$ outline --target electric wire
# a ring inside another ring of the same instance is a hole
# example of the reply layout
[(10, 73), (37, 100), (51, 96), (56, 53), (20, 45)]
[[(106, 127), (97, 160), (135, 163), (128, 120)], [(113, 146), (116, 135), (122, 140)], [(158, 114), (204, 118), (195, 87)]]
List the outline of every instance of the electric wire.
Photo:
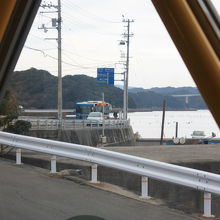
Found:
[[(88, 21), (84, 19), (81, 19), (75, 16), (73, 16), (73, 13), (68, 10), (66, 10), (65, 14), (63, 14), (63, 19), (65, 20), (75, 28), (80, 29), (82, 28), (82, 24), (85, 26), (89, 26), (90, 29), (96, 33), (109, 36), (110, 35), (118, 35), (120, 34), (116, 34), (108, 33), (102, 30), (100, 33), (100, 29), (97, 25), (97, 21), (96, 23), (91, 23), (91, 18), (96, 21), (98, 20), (106, 22), (115, 24), (116, 23), (122, 23), (120, 22), (115, 22), (105, 19), (104, 19), (93, 14), (75, 4), (71, 4), (71, 3), (64, 0), (63, 1), (63, 5), (66, 9), (73, 9), (75, 12), (77, 8), (77, 10), (81, 12), (79, 12), (80, 17), (84, 17), (90, 20)], [(63, 57), (64, 57), (72, 62), (67, 62), (63, 60), (62, 59), (62, 63), (71, 66), (75, 69), (85, 69), (83, 70), (96, 69), (98, 65), (99, 67), (106, 66), (104, 67), (115, 65), (115, 62), (112, 62), (89, 58), (80, 55), (63, 49)], [(50, 50), (56, 49), (58, 47), (54, 48), (38, 49), (27, 45), (24, 47), (27, 49), (42, 53), (44, 57), (48, 57), (55, 60), (59, 60), (57, 58), (45, 52), (45, 51)], [(66, 53), (68, 53), (88, 60), (97, 61), (96, 63), (84, 64), (83, 65), (77, 62), (71, 57)], [(42, 18), (48, 19), (52, 19), (53, 17), (54, 16), (49, 16), (44, 14), (44, 13), (39, 12), (40, 18), (42, 21)], [(47, 41), (45, 41), (41, 38), (32, 34), (35, 38), (39, 39), (42, 41), (43, 40), (45, 44), (50, 44), (54, 46), (55, 45)], [(48, 21), (44, 23), (49, 25), (52, 21)], [(64, 22), (63, 28), (65, 29), (67, 25), (66, 26)], [(99, 63), (102, 62), (101, 64)]]
[(102, 17), (98, 16), (87, 10), (82, 8), (82, 7), (79, 6), (72, 2), (70, 3), (69, 1), (63, 0), (63, 4), (69, 7), (70, 8), (74, 9), (78, 8), (81, 12), (82, 15), (90, 19), (91, 19), (91, 18), (96, 20), (99, 21), (103, 22), (116, 24), (117, 23), (121, 23), (121, 21), (112, 21)]
[[(91, 58), (80, 55), (78, 53), (74, 52), (72, 52), (66, 49), (62, 49), (64, 55), (68, 56), (69, 58), (69, 60), (70, 58), (72, 62), (74, 60), (67, 55), (67, 53), (74, 56), (89, 60), (103, 63), (113, 63), (111, 64), (115, 63), (114, 64), (118, 61), (114, 61), (104, 60)], [(30, 35), (42, 41), (44, 42), (42, 43), (49, 44), (52, 46), (55, 46), (55, 44), (50, 41), (47, 41), (43, 39), (38, 36), (35, 35), (31, 33)], [(49, 49), (47, 48), (42, 50), (46, 51), (44, 50), (49, 50), (50, 48)], [(56, 49), (57, 49), (57, 45), (56, 47), (53, 48)], [(87, 64), (83, 64), (84, 66)]]
[[(46, 53), (42, 50), (35, 48), (27, 46), (23, 47), (27, 49), (28, 49), (42, 53), (44, 57), (48, 57), (55, 60), (59, 60), (57, 58)], [(92, 69), (97, 68), (97, 64), (96, 66), (92, 66), (88, 67), (89, 66), (75, 65), (73, 64), (62, 60), (62, 63), (70, 66), (76, 67), (82, 69)], [(98, 66), (108, 66), (113, 64), (111, 63), (107, 64), (101, 64)]]

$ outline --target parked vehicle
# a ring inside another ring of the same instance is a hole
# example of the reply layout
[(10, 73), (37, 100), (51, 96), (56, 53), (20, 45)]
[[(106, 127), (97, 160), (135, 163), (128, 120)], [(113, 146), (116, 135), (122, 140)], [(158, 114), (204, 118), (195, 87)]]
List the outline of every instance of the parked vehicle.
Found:
[(108, 118), (109, 116), (110, 111), (111, 113), (112, 108), (111, 104), (110, 104), (106, 102), (103, 103), (102, 101), (87, 101), (83, 102), (80, 102), (76, 103), (76, 119), (86, 119), (88, 117), (89, 113), (94, 112), (102, 112), (103, 110), (103, 104), (104, 106), (104, 114), (105, 118)]
[(98, 126), (103, 126), (103, 113), (101, 112), (93, 112), (89, 113), (89, 114), (87, 118), (88, 122), (87, 121), (87, 126), (91, 126), (96, 127), (94, 126), (100, 127)]
[(103, 119), (103, 114), (100, 112), (93, 112), (89, 113), (89, 114), (87, 118), (87, 120), (91, 120), (102, 121)]

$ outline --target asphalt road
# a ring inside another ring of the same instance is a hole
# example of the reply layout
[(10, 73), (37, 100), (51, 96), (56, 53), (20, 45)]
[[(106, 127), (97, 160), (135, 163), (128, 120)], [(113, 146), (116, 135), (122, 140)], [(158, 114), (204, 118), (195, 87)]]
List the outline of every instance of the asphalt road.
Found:
[(34, 167), (28, 165), (16, 166), (12, 161), (8, 161), (0, 158), (0, 167), (1, 171), (0, 176), (0, 220), (44, 220), (48, 219), (59, 220), (75, 219), (82, 220), (91, 219), (95, 220), (97, 218), (72, 218), (77, 216), (84, 215), (98, 216), (102, 219), (109, 220), (167, 220), (195, 220), (196, 218), (186, 215), (178, 211), (170, 209), (164, 206), (154, 205), (131, 199), (85, 185), (81, 185), (68, 180), (51, 177), (48, 176), (48, 171), (40, 168)]

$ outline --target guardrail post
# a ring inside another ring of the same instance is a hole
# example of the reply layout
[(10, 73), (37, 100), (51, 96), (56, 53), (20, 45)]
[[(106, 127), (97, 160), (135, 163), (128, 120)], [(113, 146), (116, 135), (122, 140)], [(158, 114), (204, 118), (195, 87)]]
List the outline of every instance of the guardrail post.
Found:
[(20, 148), (16, 148), (16, 165), (21, 165), (21, 149)]
[(141, 179), (141, 197), (144, 198), (150, 198), (148, 194), (148, 177), (144, 176), (142, 176)]
[(56, 169), (56, 156), (55, 155), (51, 157), (51, 173), (56, 173), (57, 172)]
[(206, 217), (210, 217), (208, 218), (213, 217), (215, 216), (211, 214), (211, 193), (207, 192), (204, 192), (204, 212), (203, 216)]
[(91, 167), (91, 182), (93, 183), (97, 183), (98, 182), (97, 179), (97, 166), (98, 168), (97, 164), (93, 164)]

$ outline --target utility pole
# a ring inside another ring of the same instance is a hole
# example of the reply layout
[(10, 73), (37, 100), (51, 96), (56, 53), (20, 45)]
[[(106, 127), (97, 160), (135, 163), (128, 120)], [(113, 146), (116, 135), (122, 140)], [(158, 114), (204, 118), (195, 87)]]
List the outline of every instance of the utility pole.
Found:
[(104, 108), (104, 91), (102, 94), (102, 117), (103, 121), (102, 128), (102, 137), (106, 136), (105, 135), (104, 131), (105, 129), (105, 123), (104, 119), (105, 121), (104, 115), (104, 111), (105, 113)]
[(178, 122), (176, 122), (175, 137), (176, 139), (178, 136)]
[(126, 93), (127, 95), (126, 90), (126, 76), (127, 72), (126, 74), (127, 71), (125, 71), (124, 74), (124, 78), (123, 93), (123, 119), (126, 120), (127, 119), (127, 115), (126, 108), (127, 110), (126, 105), (127, 107), (126, 103), (127, 99), (126, 98)]
[(166, 99), (164, 99), (163, 102), (163, 108), (162, 121), (161, 130), (161, 134), (160, 145), (163, 145), (163, 141), (164, 131), (164, 126), (165, 118), (166, 104)]
[(41, 24), (43, 25), (38, 29), (43, 29), (45, 33), (49, 30), (47, 29), (57, 29), (58, 33), (58, 37), (56, 38), (44, 38), (47, 40), (56, 40), (58, 44), (58, 90), (57, 94), (58, 112), (59, 128), (61, 128), (62, 118), (62, 44), (61, 29), (62, 29), (61, 25), (62, 21), (61, 12), (61, 0), (57, 0), (59, 4), (55, 5), (51, 4), (53, 3), (47, 4), (42, 4), (41, 7), (44, 8), (49, 8), (49, 9), (53, 8), (57, 9), (57, 11), (53, 11), (41, 12), (42, 13), (56, 13), (58, 14), (58, 18), (52, 18), (52, 27), (46, 27), (45, 24)]
[(124, 19), (123, 22), (127, 23), (126, 28), (127, 28), (127, 32), (123, 34), (124, 38), (126, 38), (127, 53), (126, 60), (126, 69), (124, 79), (124, 87), (123, 110), (123, 119), (126, 120), (127, 120), (128, 106), (128, 84), (129, 68), (129, 53), (130, 39), (133, 35), (134, 34), (130, 34), (130, 23), (133, 22), (134, 22), (134, 20), (126, 19)]
[(61, 39), (61, 24), (62, 20), (61, 15), (61, 2), (62, 1), (58, 0), (58, 17), (57, 24), (58, 24), (57, 28), (58, 32), (58, 65), (58, 115), (59, 125), (61, 125), (62, 119), (62, 61), (61, 48), (62, 44)]

